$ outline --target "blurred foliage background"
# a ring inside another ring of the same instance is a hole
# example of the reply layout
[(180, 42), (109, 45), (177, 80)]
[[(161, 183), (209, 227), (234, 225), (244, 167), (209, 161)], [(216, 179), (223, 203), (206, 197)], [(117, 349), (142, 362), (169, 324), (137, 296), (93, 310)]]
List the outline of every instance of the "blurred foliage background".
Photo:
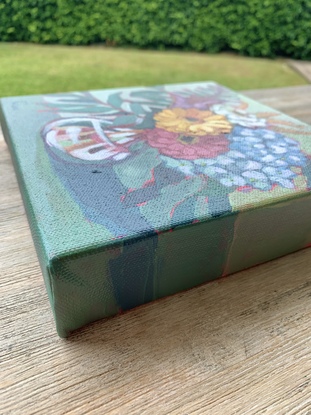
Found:
[(215, 52), (231, 50), (245, 55), (266, 57), (285, 56), (300, 59), (311, 59), (311, 0), (137, 0), (133, 1), (122, 0), (0, 0), (0, 40), (5, 42), (20, 41), (39, 43), (57, 43), (69, 45), (82, 45), (100, 43), (112, 46), (131, 46), (156, 49), (177, 48), (185, 50)]

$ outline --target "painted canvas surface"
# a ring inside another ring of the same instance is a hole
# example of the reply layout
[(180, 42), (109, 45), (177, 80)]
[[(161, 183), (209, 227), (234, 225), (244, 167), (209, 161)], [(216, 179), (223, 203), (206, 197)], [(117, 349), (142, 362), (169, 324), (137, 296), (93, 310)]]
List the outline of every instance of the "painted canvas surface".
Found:
[[(311, 139), (311, 128), (214, 83), (200, 83), (114, 90), (82, 92), (30, 97), (8, 98), (2, 102), (3, 119), (7, 127), (7, 137), (26, 197), (30, 222), (34, 222), (44, 258), (43, 262), (48, 264), (48, 279), (53, 278), (51, 300), (63, 317), (57, 317), (65, 332), (86, 322), (130, 308), (256, 264), (304, 247), (310, 243), (309, 209)], [(70, 306), (81, 310), (81, 315), (74, 323), (66, 321)], [(89, 289), (89, 297), (82, 296)]]

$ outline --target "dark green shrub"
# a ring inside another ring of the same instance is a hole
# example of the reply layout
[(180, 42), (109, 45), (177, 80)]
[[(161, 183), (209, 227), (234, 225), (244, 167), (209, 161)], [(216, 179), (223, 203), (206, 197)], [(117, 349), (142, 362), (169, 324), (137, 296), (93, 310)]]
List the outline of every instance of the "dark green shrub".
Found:
[(57, 43), (75, 45), (98, 43), (105, 43), (111, 45), (129, 45), (152, 48), (178, 47), (187, 50), (215, 52), (223, 50), (232, 50), (252, 56), (272, 56), (280, 55), (303, 59), (311, 59), (311, 0), (79, 0), (0, 0), (0, 41), (23, 41), (39, 43)]

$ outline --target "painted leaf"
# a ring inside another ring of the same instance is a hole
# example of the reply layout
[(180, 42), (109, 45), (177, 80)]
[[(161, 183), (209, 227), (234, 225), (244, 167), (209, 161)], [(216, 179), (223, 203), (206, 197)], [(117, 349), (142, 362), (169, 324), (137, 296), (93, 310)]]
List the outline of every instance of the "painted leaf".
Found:
[[(131, 94), (134, 97), (142, 98), (143, 99), (142, 104), (161, 109), (167, 107), (170, 103), (171, 101), (170, 96), (162, 91), (150, 90), (147, 90), (143, 91), (136, 91)], [(146, 100), (150, 101), (147, 104)]]
[(141, 104), (137, 103), (131, 103), (130, 106), (133, 113), (138, 116), (140, 115), (144, 115), (145, 113), (145, 112)]
[(127, 125), (131, 125), (135, 123), (136, 121), (136, 116), (134, 115), (121, 115), (114, 119), (113, 124), (113, 126)]
[[(157, 229), (161, 227), (165, 224), (170, 226), (174, 224), (174, 213), (178, 206), (179, 205), (198, 192), (202, 186), (202, 178), (193, 176), (191, 178), (182, 180), (180, 183), (173, 184), (162, 188), (159, 196), (152, 200), (148, 201), (148, 203), (140, 208), (141, 212), (146, 219)], [(193, 212), (188, 215), (184, 213), (184, 221), (192, 220), (193, 216)]]
[(208, 209), (209, 213), (213, 216), (221, 216), (221, 215), (232, 211), (228, 195), (229, 188), (223, 185), (217, 181), (209, 177), (208, 183), (199, 191), (199, 196), (203, 196), (207, 197), (208, 201)]
[(58, 111), (56, 112), (72, 113), (76, 116), (79, 114), (99, 114), (103, 113), (107, 111), (111, 111), (111, 107), (106, 104), (102, 102), (95, 101), (91, 94), (87, 93), (72, 93), (68, 94), (45, 95), (44, 100), (47, 107)]
[(162, 162), (158, 156), (158, 151), (155, 149), (146, 147), (145, 150), (141, 150), (136, 156), (129, 158), (118, 164), (115, 164), (113, 168), (119, 179), (124, 186), (131, 189), (136, 188), (143, 186), (143, 184), (152, 179), (152, 169)]
[(121, 108), (123, 101), (121, 98), (119, 93), (114, 93), (110, 95), (107, 101), (109, 105), (110, 105), (115, 108)]
[(152, 112), (153, 113), (149, 113), (142, 119), (144, 120), (135, 127), (138, 129), (151, 129), (155, 127), (154, 113)]

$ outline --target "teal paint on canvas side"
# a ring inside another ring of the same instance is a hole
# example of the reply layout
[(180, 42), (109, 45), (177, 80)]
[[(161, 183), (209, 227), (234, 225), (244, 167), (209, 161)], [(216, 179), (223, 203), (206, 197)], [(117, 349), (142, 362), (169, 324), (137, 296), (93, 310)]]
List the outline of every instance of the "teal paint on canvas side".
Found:
[(49, 266), (49, 259), (48, 254), (43, 243), (41, 232), (39, 225), (34, 219), (35, 217), (34, 211), (24, 179), (22, 172), (20, 170), (20, 166), (18, 163), (14, 145), (10, 138), (9, 127), (5, 115), (4, 109), (0, 104), (0, 121), (3, 134), (11, 153), (12, 160), (16, 173), (18, 183), (25, 208), (35, 247), (42, 272), (48, 296), (52, 309), (55, 320), (56, 320), (54, 304), (53, 289), (52, 289)]
[(234, 235), (234, 226), (237, 214), (233, 214), (202, 223), (197, 223), (192, 226), (177, 228), (172, 232), (167, 232), (159, 235), (158, 247), (156, 252), (157, 262), (157, 296), (160, 297), (173, 294), (178, 291), (185, 290), (203, 283), (211, 281), (223, 275), (227, 259)]
[(262, 207), (245, 211), (239, 213), (234, 227), (234, 237), (229, 251), (225, 269), (225, 276), (249, 267), (260, 264), (306, 247), (311, 243), (311, 223), (310, 219), (311, 203), (311, 197), (308, 195), (303, 197), (289, 200), (266, 207)]
[(53, 261), (51, 267), (51, 283), (53, 292), (56, 327), (60, 337), (66, 337), (74, 330), (88, 323), (117, 314), (120, 308), (117, 304), (109, 271), (109, 261), (119, 255), (120, 249), (108, 250), (70, 256), (59, 260)]

